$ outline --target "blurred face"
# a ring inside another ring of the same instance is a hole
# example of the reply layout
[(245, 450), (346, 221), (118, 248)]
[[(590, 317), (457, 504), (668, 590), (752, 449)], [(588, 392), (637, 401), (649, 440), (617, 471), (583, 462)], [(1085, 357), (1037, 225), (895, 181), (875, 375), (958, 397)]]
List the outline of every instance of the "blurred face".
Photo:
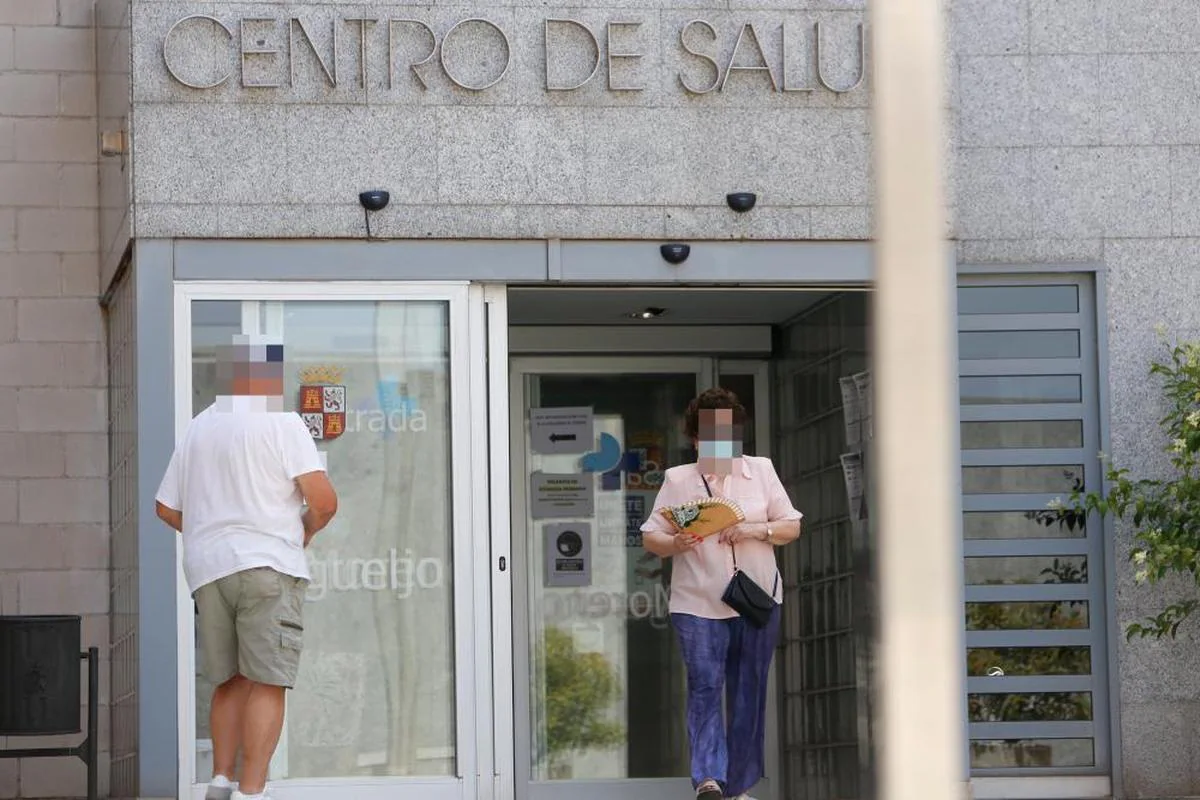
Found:
[(741, 426), (733, 423), (733, 409), (702, 409), (699, 413), (699, 435), (696, 441), (699, 467), (702, 471), (709, 474), (724, 475), (731, 473), (733, 460), (742, 456), (743, 436)]
[(218, 348), (216, 369), (218, 385), (225, 394), (243, 396), (257, 396), (283, 399), (283, 345), (248, 342), (246, 337), (238, 336), (232, 345)]

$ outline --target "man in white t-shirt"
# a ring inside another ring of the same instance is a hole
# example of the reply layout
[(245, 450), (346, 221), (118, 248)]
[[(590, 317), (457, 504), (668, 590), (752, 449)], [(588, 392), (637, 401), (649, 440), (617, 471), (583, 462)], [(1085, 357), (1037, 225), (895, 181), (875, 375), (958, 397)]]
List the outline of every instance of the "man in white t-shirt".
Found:
[[(218, 382), (230, 389), (192, 420), (173, 454), (155, 499), (159, 518), (182, 533), (185, 578), (196, 602), (204, 675), (216, 685), (210, 711), (214, 775), (205, 800), (264, 800), (268, 766), (282, 731), (285, 691), (295, 685), (302, 645), (304, 595), (311, 578), (304, 549), (336, 512), (337, 498), (310, 433), (297, 413), (283, 411), (283, 346), (235, 336), (235, 344), (218, 355)], [(235, 792), (232, 780), (239, 749), (242, 756), (241, 780)]]

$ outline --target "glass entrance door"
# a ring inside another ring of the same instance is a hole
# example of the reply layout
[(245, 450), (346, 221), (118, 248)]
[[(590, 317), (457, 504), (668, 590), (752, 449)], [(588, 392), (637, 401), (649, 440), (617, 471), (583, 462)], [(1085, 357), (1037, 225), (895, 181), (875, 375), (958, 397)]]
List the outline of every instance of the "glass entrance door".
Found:
[[(305, 608), (305, 645), (298, 684), (289, 694), (283, 737), (271, 769), (272, 795), (281, 800), (337, 796), (368, 800), (410, 792), (432, 800), (490, 799), (493, 789), (491, 672), (489, 600), (474, 587), (487, 584), (486, 563), (476, 555), (487, 552), (490, 526), (473, 489), (471, 464), (486, 460), (487, 442), (474, 436), (473, 416), (486, 415), (486, 406), (474, 401), (472, 387), (484, 367), (471, 348), (473, 301), (466, 285), (277, 286), (243, 285), (180, 285), (177, 296), (177, 341), (187, 348), (178, 358), (177, 411), (179, 427), (212, 402), (218, 390), (215, 349), (239, 333), (270, 334), (283, 342), (285, 354), (285, 407), (302, 413), (340, 496), (338, 517), (314, 541), (308, 552), (313, 579)], [(201, 797), (211, 771), (207, 716), (211, 687), (195, 669), (193, 605), (181, 583), (180, 638), (185, 645), (181, 675), (181, 797)]]
[(511, 404), (514, 562), (527, 567), (513, 576), (516, 751), (516, 792), (518, 799), (620, 797), (632, 800), (688, 796), (690, 789), (685, 721), (685, 675), (666, 612), (671, 563), (649, 555), (641, 548), (639, 527), (650, 509), (666, 468), (695, 459), (682, 431), (682, 413), (699, 388), (711, 384), (711, 361), (703, 359), (514, 359)]

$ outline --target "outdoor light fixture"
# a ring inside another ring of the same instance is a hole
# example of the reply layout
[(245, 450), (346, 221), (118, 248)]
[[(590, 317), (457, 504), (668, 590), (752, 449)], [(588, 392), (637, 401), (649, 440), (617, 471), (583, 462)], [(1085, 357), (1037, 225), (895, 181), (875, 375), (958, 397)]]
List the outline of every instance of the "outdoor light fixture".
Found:
[(125, 154), (127, 150), (127, 137), (124, 130), (118, 130), (114, 131), (102, 131), (100, 134), (100, 152), (102, 156), (111, 157)]
[(757, 194), (750, 192), (736, 192), (727, 194), (726, 201), (729, 207), (734, 211), (740, 213), (746, 212), (754, 208), (757, 200)]
[(659, 317), (666, 313), (665, 308), (651, 306), (640, 311), (636, 311), (628, 314), (629, 318), (648, 320)]
[(387, 206), (390, 200), (389, 192), (379, 189), (364, 191), (359, 194), (359, 200), (364, 210), (367, 238), (371, 239), (370, 220), (370, 212), (380, 211)]
[(687, 259), (690, 254), (690, 246), (683, 243), (668, 243), (660, 246), (660, 253), (664, 260), (673, 265), (678, 265)]

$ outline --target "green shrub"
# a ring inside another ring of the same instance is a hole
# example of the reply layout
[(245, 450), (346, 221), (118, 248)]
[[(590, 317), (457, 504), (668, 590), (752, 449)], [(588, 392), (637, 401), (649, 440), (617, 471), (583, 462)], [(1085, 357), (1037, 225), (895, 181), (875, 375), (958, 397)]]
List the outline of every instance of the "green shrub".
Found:
[[(1135, 567), (1135, 581), (1152, 586), (1170, 577), (1189, 576), (1193, 590), (1200, 585), (1200, 342), (1172, 345), (1168, 362), (1154, 362), (1149, 372), (1161, 380), (1168, 411), (1159, 423), (1168, 437), (1165, 451), (1172, 467), (1169, 477), (1161, 479), (1133, 478), (1127, 469), (1106, 464), (1107, 492), (1084, 493), (1078, 486), (1067, 501), (1055, 503), (1041, 518), (1045, 524), (1079, 524), (1090, 511), (1131, 522), (1135, 541), (1129, 557)], [(1127, 637), (1175, 637), (1180, 626), (1200, 604), (1194, 590), (1189, 595), (1170, 603), (1153, 616), (1126, 626)]]

